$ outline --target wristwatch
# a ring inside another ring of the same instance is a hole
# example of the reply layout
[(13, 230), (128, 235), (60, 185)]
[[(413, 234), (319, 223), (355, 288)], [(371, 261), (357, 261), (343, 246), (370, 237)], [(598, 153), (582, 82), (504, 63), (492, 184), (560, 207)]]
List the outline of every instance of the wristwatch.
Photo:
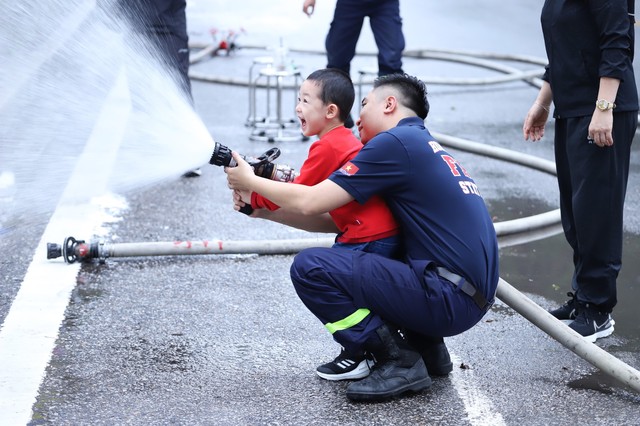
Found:
[(606, 111), (614, 109), (616, 107), (615, 103), (602, 99), (596, 101), (596, 107), (601, 111)]

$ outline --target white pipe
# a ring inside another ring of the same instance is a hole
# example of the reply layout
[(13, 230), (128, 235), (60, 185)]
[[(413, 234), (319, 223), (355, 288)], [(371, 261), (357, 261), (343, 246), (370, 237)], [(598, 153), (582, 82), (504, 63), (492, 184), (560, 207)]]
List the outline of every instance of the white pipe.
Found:
[[(490, 54), (477, 54), (473, 56), (442, 51), (430, 51), (422, 50), (417, 52), (415, 57), (427, 59), (431, 59), (462, 63), (502, 72), (508, 75), (478, 78), (451, 78), (429, 77), (419, 77), (427, 84), (450, 85), (482, 85), (497, 84), (519, 80), (526, 81), (539, 87), (541, 81), (538, 77), (542, 76), (544, 69), (539, 69), (524, 71), (504, 65), (484, 60), (479, 58), (491, 58)], [(244, 86), (250, 85), (248, 79), (240, 78), (232, 78), (208, 75), (190, 70), (189, 75), (191, 79), (213, 83)], [(205, 56), (202, 52), (210, 52), (214, 49), (213, 45), (203, 45), (203, 50), (193, 55), (193, 58), (199, 60)], [(508, 59), (538, 64), (542, 61), (529, 58), (512, 56)], [(319, 51), (290, 49), (291, 52), (304, 53), (325, 53)], [(374, 78), (364, 79), (360, 82), (354, 82), (354, 84), (371, 84)], [(287, 89), (297, 89), (292, 83), (283, 87)], [(498, 58), (506, 59), (505, 54)], [(193, 44), (192, 47), (201, 46)], [(265, 47), (254, 47), (263, 49)]]
[[(433, 49), (404, 50), (403, 57), (419, 58), (418, 59), (430, 57), (430, 55), (443, 54), (451, 54), (481, 58), (489, 59), (513, 61), (545, 66), (547, 62), (545, 58), (523, 55), (504, 54), (492, 52), (466, 51), (443, 49)], [(305, 48), (301, 49), (293, 47), (289, 49), (290, 52), (295, 53), (326, 55), (326, 50), (309, 49)], [(189, 43), (189, 47), (195, 49), (203, 49), (211, 45), (208, 43), (194, 41)], [(263, 45), (244, 45), (240, 48), (262, 50), (269, 49)], [(357, 52), (357, 56), (377, 56), (377, 52)]]
[(213, 240), (191, 241), (132, 243), (105, 244), (100, 250), (100, 257), (130, 257), (167, 255), (171, 256), (180, 255), (236, 254), (245, 254), (249, 253), (262, 254), (287, 254), (296, 253), (305, 248), (312, 247), (330, 247), (334, 242), (334, 238), (305, 239), (273, 240), (243, 241), (231, 241)]
[(468, 140), (435, 132), (431, 132), (432, 136), (441, 144), (464, 151), (478, 154), (526, 166), (556, 176), (556, 167), (555, 162), (538, 157), (513, 150)]
[(189, 64), (191, 65), (196, 63), (202, 60), (207, 57), (209, 57), (217, 50), (217, 46), (214, 44), (210, 44), (197, 52), (189, 56)]
[(419, 50), (407, 50), (403, 52), (403, 56), (414, 58), (427, 58), (435, 54), (449, 54), (472, 57), (497, 60), (502, 60), (525, 63), (544, 66), (548, 63), (547, 59), (528, 55), (522, 55), (504, 54), (492, 52), (465, 51), (445, 49), (421, 49)]
[(640, 372), (587, 340), (557, 319), (501, 278), (498, 284), (496, 296), (505, 303), (539, 328), (573, 352), (599, 369), (625, 385), (640, 393)]

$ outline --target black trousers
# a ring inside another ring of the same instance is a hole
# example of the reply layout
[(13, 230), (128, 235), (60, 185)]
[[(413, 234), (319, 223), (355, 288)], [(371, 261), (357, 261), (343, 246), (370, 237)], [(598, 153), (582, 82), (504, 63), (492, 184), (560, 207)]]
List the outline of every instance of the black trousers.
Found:
[(369, 17), (371, 27), (378, 50), (378, 61), (379, 75), (383, 75), (402, 72), (402, 53), (405, 47), (405, 42), (399, 8), (399, 0), (338, 0), (336, 5), (333, 19), (325, 41), (328, 63), (326, 68), (338, 68), (348, 73), (350, 72), (350, 63), (355, 55), (357, 44), (365, 17)]
[(189, 69), (189, 54), (188, 39), (186, 17), (186, 0), (181, 0), (159, 1), (155, 1), (166, 8), (153, 17), (156, 19), (146, 26), (145, 30), (148, 35), (151, 42), (155, 43), (166, 64), (176, 70), (178, 74), (181, 86), (191, 100), (191, 83), (188, 75)]
[(186, 14), (186, 0), (117, 0), (116, 12), (128, 23), (132, 31), (141, 35), (155, 48), (153, 54), (157, 55), (162, 62), (175, 72), (176, 78), (189, 100), (193, 103), (190, 80), (188, 75), (189, 69), (189, 53)]
[(602, 148), (588, 142), (587, 137), (591, 116), (556, 119), (555, 136), (555, 152), (560, 199), (561, 217), (565, 236), (573, 251), (574, 272), (572, 280), (572, 287), (580, 302), (596, 305), (602, 312), (611, 312), (617, 302), (616, 291), (616, 282), (622, 262), (623, 210), (628, 178), (631, 146), (638, 122), (637, 111), (614, 113), (613, 136), (614, 146)]

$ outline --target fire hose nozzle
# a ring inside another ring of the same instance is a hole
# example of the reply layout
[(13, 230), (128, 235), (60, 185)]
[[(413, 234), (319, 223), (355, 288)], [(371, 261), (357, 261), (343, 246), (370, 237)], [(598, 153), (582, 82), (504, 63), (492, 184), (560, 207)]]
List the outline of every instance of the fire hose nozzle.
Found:
[(82, 261), (89, 261), (92, 259), (99, 258), (102, 263), (106, 257), (106, 253), (103, 247), (104, 244), (97, 242), (87, 243), (83, 240), (77, 240), (72, 236), (65, 238), (64, 243), (60, 245), (53, 243), (47, 243), (47, 259), (54, 259), (62, 256), (66, 263), (73, 263), (79, 260)]
[(52, 243), (47, 243), (47, 259), (54, 259), (62, 256), (62, 246), (58, 244)]

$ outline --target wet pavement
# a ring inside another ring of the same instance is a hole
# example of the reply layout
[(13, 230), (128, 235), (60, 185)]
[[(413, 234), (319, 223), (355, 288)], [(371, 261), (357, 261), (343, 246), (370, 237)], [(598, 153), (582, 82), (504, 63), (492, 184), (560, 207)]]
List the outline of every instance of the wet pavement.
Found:
[[(503, 304), (498, 302), (476, 328), (447, 340), (456, 367), (450, 377), (435, 379), (431, 390), (422, 394), (380, 404), (351, 404), (344, 396), (345, 383), (324, 382), (313, 373), (318, 364), (334, 357), (339, 348), (293, 293), (288, 274), (292, 256), (227, 255), (114, 259), (81, 266), (54, 347), (33, 406), (29, 424), (75, 425), (80, 424), (401, 424), (486, 425), (637, 424), (638, 394), (624, 389)], [(307, 233), (234, 213), (222, 169), (204, 164), (201, 178), (168, 180), (123, 194), (128, 207), (117, 213), (121, 220), (110, 225), (106, 240), (113, 242), (143, 242), (185, 240), (267, 240), (311, 237)], [(537, 1), (505, 2), (459, 0), (455, 2), (403, 2), (407, 50), (439, 49), (543, 56)], [(522, 120), (537, 91), (524, 81), (486, 86), (429, 85), (432, 109), (426, 125), (433, 131), (553, 159), (552, 142), (524, 143), (521, 134)], [(247, 26), (246, 33), (238, 39), (239, 46), (269, 46), (278, 42), (277, 29), (290, 47), (319, 52), (330, 13), (319, 8), (311, 21), (296, 11), (251, 1), (252, 16), (247, 16), (245, 4), (192, 2), (189, 12), (193, 41), (206, 41), (209, 25)], [(519, 166), (453, 150), (457, 158), (475, 178), (497, 222), (557, 209), (555, 177)], [(640, 209), (640, 158), (635, 141), (627, 205), (624, 266), (619, 279), (619, 304), (615, 312), (616, 333), (597, 345), (639, 369), (640, 332), (635, 306), (640, 300), (640, 225), (637, 213)], [(542, 240), (501, 249), (501, 277), (546, 308), (564, 300), (571, 274), (570, 254), (562, 234)], [(250, 129), (243, 126), (248, 112), (246, 87), (193, 81), (193, 93), (198, 113), (214, 139), (246, 155), (256, 155), (275, 145), (248, 140)], [(0, 319), (7, 317), (47, 222), (46, 212), (0, 235), (2, 257)], [(244, 47), (228, 57), (216, 57), (193, 65), (193, 74), (244, 79), (254, 57), (269, 54), (264, 49)], [(475, 77), (496, 75), (484, 69), (436, 60), (407, 58), (405, 71), (425, 77)], [(280, 161), (296, 166), (305, 159), (309, 142), (276, 143), (282, 151)], [(325, 65), (322, 54), (296, 53), (290, 56), (306, 73)], [(363, 54), (354, 60), (354, 69), (370, 66), (372, 58)], [(359, 48), (364, 52), (375, 50), (367, 32)], [(525, 70), (534, 68), (529, 64), (501, 62)], [(124, 136), (135, 134), (133, 117)], [(68, 235), (89, 239), (70, 227)]]

